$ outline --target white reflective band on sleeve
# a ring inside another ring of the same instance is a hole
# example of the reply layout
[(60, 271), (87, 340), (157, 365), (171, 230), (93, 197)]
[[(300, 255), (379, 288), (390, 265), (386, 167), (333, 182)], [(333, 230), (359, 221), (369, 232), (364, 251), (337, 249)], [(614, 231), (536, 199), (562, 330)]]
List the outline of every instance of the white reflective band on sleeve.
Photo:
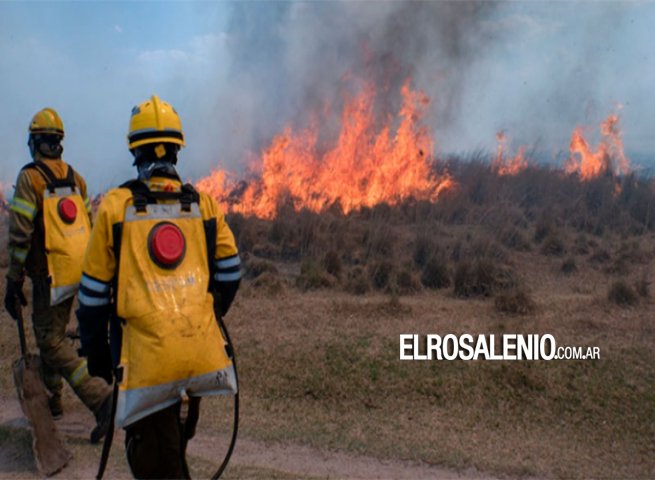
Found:
[(81, 285), (91, 290), (101, 293), (106, 293), (109, 291), (110, 285), (90, 278), (83, 274), (81, 281)]
[(216, 265), (219, 269), (223, 269), (240, 265), (240, 260), (239, 256), (235, 256), (224, 260), (217, 260)]
[(109, 297), (93, 297), (85, 295), (81, 290), (78, 295), (78, 299), (81, 304), (92, 307), (96, 306), (100, 306), (109, 304)]
[(221, 273), (219, 272), (214, 275), (214, 278), (216, 281), (223, 282), (238, 281), (241, 277), (241, 272)]
[(36, 216), (37, 209), (32, 203), (22, 199), (18, 197), (16, 197), (9, 202), (10, 207), (10, 211), (20, 214), (31, 220)]

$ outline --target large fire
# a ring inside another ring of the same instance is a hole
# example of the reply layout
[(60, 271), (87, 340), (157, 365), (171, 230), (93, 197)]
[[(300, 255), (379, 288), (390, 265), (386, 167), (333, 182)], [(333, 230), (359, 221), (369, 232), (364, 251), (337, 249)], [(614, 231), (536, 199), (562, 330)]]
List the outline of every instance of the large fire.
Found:
[(611, 114), (601, 123), (600, 127), (602, 139), (599, 145), (594, 151), (584, 137), (582, 127), (576, 127), (572, 135), (570, 145), (570, 157), (564, 168), (567, 173), (576, 173), (585, 181), (607, 173), (614, 175), (628, 174), (630, 170), (630, 164), (628, 159), (625, 155), (619, 123), (620, 118), (618, 114)]
[(209, 193), (227, 206), (230, 211), (266, 218), (273, 218), (281, 202), (289, 202), (297, 210), (304, 208), (318, 212), (336, 205), (345, 213), (384, 202), (394, 204), (410, 199), (435, 201), (442, 192), (452, 187), (455, 183), (448, 174), (438, 175), (434, 172), (433, 157), (434, 141), (422, 121), (429, 100), (422, 92), (412, 90), (408, 82), (401, 88), (402, 104), (397, 119), (388, 118), (381, 127), (376, 127), (374, 110), (377, 90), (370, 84), (365, 85), (359, 93), (347, 99), (341, 114), (340, 130), (333, 145), (323, 149), (318, 147), (319, 129), (315, 124), (296, 133), (290, 126), (273, 139), (271, 145), (262, 153), (259, 177), (247, 183), (231, 181), (225, 171), (217, 170), (197, 183), (197, 188)]
[(492, 167), (500, 176), (509, 175), (514, 175), (527, 168), (528, 164), (525, 155), (525, 147), (523, 146), (519, 147), (518, 152), (514, 157), (507, 157), (506, 154), (508, 139), (504, 131), (499, 131), (496, 135), (498, 145), (495, 159), (492, 163)]

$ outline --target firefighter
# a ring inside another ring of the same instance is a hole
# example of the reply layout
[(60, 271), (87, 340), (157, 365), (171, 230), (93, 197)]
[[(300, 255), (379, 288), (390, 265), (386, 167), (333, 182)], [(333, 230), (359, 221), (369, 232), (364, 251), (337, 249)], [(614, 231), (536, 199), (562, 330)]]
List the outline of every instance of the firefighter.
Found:
[(81, 275), (82, 255), (90, 233), (91, 210), (84, 179), (61, 159), (63, 149), (61, 142), (64, 137), (63, 123), (56, 111), (46, 107), (34, 115), (29, 127), (28, 145), (33, 161), (22, 168), (18, 176), (10, 208), (9, 253), (10, 258), (6, 285), (5, 308), (13, 318), (17, 318), (17, 308), (28, 305), (22, 290), (25, 274), (31, 278), (33, 293), (33, 328), (43, 365), (44, 381), (50, 394), (48, 402), (53, 418), (63, 416), (62, 396), (63, 376), (86, 406), (95, 414), (97, 424), (91, 434), (91, 443), (97, 443), (104, 435), (109, 425), (111, 389), (105, 381), (89, 376), (86, 361), (78, 356), (71, 341), (66, 336), (66, 328)]
[[(178, 152), (185, 143), (179, 116), (170, 104), (154, 96), (132, 109), (128, 137), (128, 145), (138, 172), (138, 177), (107, 193), (100, 204), (83, 264), (78, 315), (83, 355), (87, 355), (90, 373), (111, 381), (113, 374), (117, 379), (115, 424), (126, 431), (125, 441), (127, 460), (133, 475), (138, 478), (189, 478), (184, 453), (186, 443), (195, 430), (195, 424), (181, 424), (180, 413), (182, 398), (190, 398), (189, 405), (198, 407), (200, 396), (236, 392), (236, 381), (230, 354), (218, 321), (228, 310), (240, 283), (240, 260), (233, 235), (214, 199), (181, 182), (176, 169)], [(197, 422), (197, 411), (187, 416)]]

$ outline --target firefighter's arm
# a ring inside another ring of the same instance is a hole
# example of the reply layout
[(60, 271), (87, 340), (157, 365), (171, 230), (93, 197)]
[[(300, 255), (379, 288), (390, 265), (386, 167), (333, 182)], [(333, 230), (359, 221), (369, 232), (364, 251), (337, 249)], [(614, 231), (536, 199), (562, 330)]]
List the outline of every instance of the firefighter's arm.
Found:
[(23, 292), (24, 270), (24, 264), (28, 254), (34, 229), (34, 219), (38, 211), (38, 202), (28, 175), (22, 170), (17, 179), (14, 196), (10, 203), (10, 221), (8, 246), (9, 262), (4, 303), (5, 308), (12, 318), (16, 319), (20, 316), (18, 311), (21, 307), (27, 305), (27, 300)]
[(113, 234), (112, 229), (113, 221), (111, 215), (109, 202), (103, 201), (99, 208), (95, 224), (92, 229), (82, 268), (83, 272), (78, 296), (79, 308), (76, 312), (79, 324), (81, 345), (80, 354), (87, 357), (89, 373), (93, 376), (99, 376), (105, 378), (110, 384), (112, 373), (112, 362), (108, 338), (108, 327), (111, 311), (111, 283), (115, 270), (115, 261), (113, 249)]
[(23, 279), (24, 275), (24, 265), (29, 251), (34, 230), (34, 220), (38, 212), (38, 200), (35, 192), (31, 184), (29, 176), (26, 171), (21, 171), (17, 179), (14, 196), (10, 203), (9, 242), (8, 241), (9, 265), (7, 277), (13, 281), (18, 281)]
[(213, 291), (215, 292), (215, 305), (218, 313), (221, 317), (227, 313), (238, 289), (240, 284), (241, 275), (240, 268), (240, 259), (234, 236), (231, 230), (225, 220), (224, 215), (220, 208), (212, 198), (206, 197), (207, 201), (207, 207), (210, 211), (212, 217), (216, 219), (216, 242), (212, 276)]

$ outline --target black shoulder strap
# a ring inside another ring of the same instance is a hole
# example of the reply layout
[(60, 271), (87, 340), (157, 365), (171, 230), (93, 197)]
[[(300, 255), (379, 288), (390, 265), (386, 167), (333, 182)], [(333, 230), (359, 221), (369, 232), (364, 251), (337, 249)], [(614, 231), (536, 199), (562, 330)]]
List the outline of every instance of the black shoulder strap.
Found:
[(183, 210), (190, 211), (190, 205), (193, 203), (199, 204), (200, 199), (199, 194), (194, 187), (190, 184), (183, 184), (181, 190), (182, 196), (180, 200), (181, 201)]
[(121, 185), (120, 188), (127, 188), (132, 192), (134, 204), (138, 212), (145, 211), (147, 204), (152, 204), (157, 203), (157, 200), (177, 200), (181, 203), (183, 211), (190, 211), (192, 203), (199, 203), (199, 194), (192, 185), (188, 184), (183, 185), (180, 191), (176, 192), (167, 192), (151, 191), (146, 184), (139, 180), (131, 180)]
[(54, 192), (56, 188), (65, 187), (69, 187), (76, 191), (77, 187), (74, 180), (74, 169), (69, 165), (67, 165), (67, 175), (64, 179), (57, 178), (50, 168), (43, 162), (31, 162), (23, 167), (22, 170), (33, 169), (38, 171), (46, 181), (47, 187), (50, 192)]
[[(122, 184), (119, 188), (126, 188), (130, 190), (132, 194), (133, 199), (133, 203), (135, 207), (137, 212), (142, 212), (146, 211), (146, 207), (148, 203), (148, 194), (150, 191), (147, 186), (142, 182), (138, 180), (131, 180)], [(149, 203), (155, 203), (154, 201)]]
[(75, 183), (75, 172), (72, 166), (68, 165), (67, 166), (68, 168), (66, 180), (68, 182), (74, 186), (77, 187)]

